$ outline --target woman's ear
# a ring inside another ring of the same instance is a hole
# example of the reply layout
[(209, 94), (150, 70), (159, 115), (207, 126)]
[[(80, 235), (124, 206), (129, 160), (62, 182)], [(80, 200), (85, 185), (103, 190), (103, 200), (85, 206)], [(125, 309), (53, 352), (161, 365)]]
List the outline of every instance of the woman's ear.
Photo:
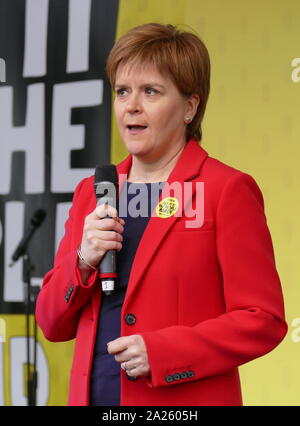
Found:
[(189, 117), (189, 121), (190, 123), (193, 119), (197, 111), (198, 106), (200, 101), (200, 99), (199, 95), (195, 94), (192, 94), (187, 100), (186, 106), (186, 110), (185, 117)]

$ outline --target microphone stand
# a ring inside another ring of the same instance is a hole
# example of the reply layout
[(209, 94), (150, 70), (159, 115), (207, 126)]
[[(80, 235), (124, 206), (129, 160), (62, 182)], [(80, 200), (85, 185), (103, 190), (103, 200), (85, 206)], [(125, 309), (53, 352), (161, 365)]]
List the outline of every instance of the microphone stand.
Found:
[(31, 272), (35, 269), (31, 262), (29, 254), (25, 252), (23, 256), (23, 276), (24, 288), (26, 323), (26, 341), (27, 363), (27, 406), (36, 406), (37, 387), (37, 383), (38, 375), (36, 368), (37, 359), (36, 355), (37, 349), (37, 326), (36, 319), (34, 314), (34, 339), (33, 354), (34, 356), (32, 373), (30, 366), (31, 357), (30, 350), (30, 317), (31, 311), (35, 309), (35, 305), (36, 299), (39, 289), (31, 286)]
[[(23, 237), (12, 255), (12, 262), (9, 266), (11, 267), (22, 255), (23, 261), (23, 271), (24, 293), (24, 298), (26, 321), (26, 339), (27, 361), (27, 405), (36, 406), (37, 384), (36, 358), (37, 346), (37, 326), (35, 316), (35, 301), (39, 290), (35, 285), (34, 290), (31, 287), (31, 273), (34, 267), (31, 262), (27, 249), (29, 243), (34, 233), (44, 220), (46, 216), (46, 211), (42, 209), (37, 209), (31, 218), (29, 228), (28, 226)], [(30, 315), (33, 307), (34, 325), (34, 351), (33, 370), (31, 373), (30, 356)]]

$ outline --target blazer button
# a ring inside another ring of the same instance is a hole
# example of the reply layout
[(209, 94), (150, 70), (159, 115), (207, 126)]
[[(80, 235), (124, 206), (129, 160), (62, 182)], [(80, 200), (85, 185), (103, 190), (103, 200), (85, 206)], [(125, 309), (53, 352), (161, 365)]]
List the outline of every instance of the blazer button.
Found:
[(173, 380), (173, 376), (171, 375), (167, 375), (166, 374), (165, 379), (167, 383), (171, 383)]
[(193, 378), (195, 375), (194, 371), (192, 370), (190, 370), (190, 372), (189, 370), (187, 374), (189, 378)]
[(126, 376), (128, 380), (133, 381), (137, 380), (139, 378), (137, 377), (133, 377), (128, 375), (126, 371)]
[(184, 372), (184, 371), (180, 373), (181, 380), (182, 379), (186, 379), (188, 376), (187, 372)]
[(134, 325), (136, 322), (136, 318), (134, 314), (130, 313), (126, 315), (125, 318), (125, 322), (129, 325)]
[(173, 376), (173, 379), (177, 381), (180, 380), (181, 376), (177, 373), (176, 372)]

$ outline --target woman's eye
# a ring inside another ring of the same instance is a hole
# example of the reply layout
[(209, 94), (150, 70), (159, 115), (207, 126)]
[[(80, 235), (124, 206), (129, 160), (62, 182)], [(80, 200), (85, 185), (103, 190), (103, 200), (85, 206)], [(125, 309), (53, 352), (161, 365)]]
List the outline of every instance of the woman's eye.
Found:
[(145, 90), (147, 94), (152, 95), (157, 94), (158, 92), (156, 89), (149, 87), (148, 86)]
[(126, 90), (125, 88), (121, 88), (116, 90), (116, 94), (119, 96), (124, 96), (126, 94)]

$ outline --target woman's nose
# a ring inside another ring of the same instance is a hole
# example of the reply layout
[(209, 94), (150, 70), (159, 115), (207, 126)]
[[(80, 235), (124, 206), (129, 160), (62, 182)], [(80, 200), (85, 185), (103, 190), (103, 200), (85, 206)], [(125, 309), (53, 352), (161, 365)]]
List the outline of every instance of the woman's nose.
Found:
[(139, 94), (131, 94), (131, 96), (129, 98), (126, 106), (127, 112), (132, 113), (136, 113), (140, 112), (142, 108), (141, 105), (140, 99), (138, 95)]

